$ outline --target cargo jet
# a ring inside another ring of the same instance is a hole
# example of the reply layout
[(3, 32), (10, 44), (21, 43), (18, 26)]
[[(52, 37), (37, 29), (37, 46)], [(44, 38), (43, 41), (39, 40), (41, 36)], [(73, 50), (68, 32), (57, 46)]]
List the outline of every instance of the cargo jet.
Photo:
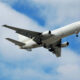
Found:
[[(78, 37), (78, 33), (80, 32), (80, 21), (78, 22), (76, 22), (63, 27), (52, 31), (48, 30), (50, 31), (40, 32), (32, 31), (18, 28), (6, 25), (3, 25), (3, 27), (9, 28), (15, 31), (17, 31), (15, 32), (21, 35), (20, 39), (22, 39), (23, 40), (21, 40), (17, 41), (13, 39), (7, 38), (5, 38), (16, 45), (17, 45), (21, 48), (19, 49), (25, 49), (29, 51), (32, 51), (33, 48), (42, 47), (46, 48), (47, 49), (58, 57), (62, 56), (61, 55), (61, 48), (67, 47), (69, 44), (69, 42), (66, 42), (62, 43), (62, 39), (65, 37), (69, 36), (73, 34), (76, 34), (76, 37)], [(28, 40), (25, 38), (28, 37), (29, 39)], [(21, 38), (23, 38), (24, 35), (25, 37), (24, 39)]]

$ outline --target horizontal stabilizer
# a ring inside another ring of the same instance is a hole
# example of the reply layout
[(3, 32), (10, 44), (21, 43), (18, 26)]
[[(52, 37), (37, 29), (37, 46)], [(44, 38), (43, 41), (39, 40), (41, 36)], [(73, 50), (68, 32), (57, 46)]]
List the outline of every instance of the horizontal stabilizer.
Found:
[(18, 41), (8, 38), (6, 38), (7, 40), (15, 44), (15, 45), (22, 46), (26, 44), (23, 43)]

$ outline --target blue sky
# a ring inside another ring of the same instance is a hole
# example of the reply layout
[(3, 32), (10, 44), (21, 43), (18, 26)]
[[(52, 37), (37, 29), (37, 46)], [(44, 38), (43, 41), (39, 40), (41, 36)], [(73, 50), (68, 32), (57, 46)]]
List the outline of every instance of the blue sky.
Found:
[(20, 0), (19, 2), (17, 2), (11, 7), (14, 9), (20, 12), (21, 13), (22, 13), (28, 16), (39, 23), (40, 25), (44, 26), (45, 24), (45, 20), (41, 17), (39, 15), (39, 10), (37, 6), (35, 6), (33, 7), (27, 0), (26, 4), (27, 2), (27, 5), (22, 4)]
[[(32, 80), (71, 80), (80, 80), (80, 75), (79, 77), (80, 71), (80, 44), (80, 37), (78, 38), (75, 37), (75, 35), (70, 36), (62, 40), (64, 41), (68, 41), (70, 42), (70, 46), (67, 48), (62, 49), (62, 57), (60, 58), (56, 58), (52, 53), (48, 52), (48, 50), (41, 48), (35, 49), (31, 52), (28, 52), (24, 50), (21, 50), (13, 44), (10, 43), (3, 38), (10, 37), (16, 39), (17, 39), (17, 34), (10, 30), (0, 27), (0, 37), (1, 35), (0, 42), (0, 80), (27, 80), (25, 79)], [(6, 24), (16, 26), (22, 28), (38, 31), (41, 31), (52, 30), (66, 25), (80, 20), (80, 4), (79, 6), (80, 1), (78, 0), (66, 0), (68, 1), (60, 0), (61, 1), (55, 0), (16, 0), (0, 0), (0, 25)]]

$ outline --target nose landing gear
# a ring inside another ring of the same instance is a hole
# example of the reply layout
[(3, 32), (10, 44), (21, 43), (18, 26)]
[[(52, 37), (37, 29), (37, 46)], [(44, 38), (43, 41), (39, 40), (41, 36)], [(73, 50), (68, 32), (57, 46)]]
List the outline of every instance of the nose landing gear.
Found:
[(76, 33), (76, 37), (79, 37), (78, 33), (77, 35)]
[(79, 34), (76, 34), (76, 37), (79, 37)]
[(76, 33), (76, 37), (79, 37), (79, 32), (78, 31), (74, 32)]

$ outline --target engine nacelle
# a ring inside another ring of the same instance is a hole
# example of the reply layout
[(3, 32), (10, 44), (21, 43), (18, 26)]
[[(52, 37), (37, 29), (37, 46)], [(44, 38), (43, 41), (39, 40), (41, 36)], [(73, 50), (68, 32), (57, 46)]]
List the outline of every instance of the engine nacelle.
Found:
[(42, 35), (49, 36), (51, 33), (51, 31), (46, 31), (42, 33)]
[(61, 44), (61, 47), (67, 47), (69, 44), (69, 42), (65, 42)]

